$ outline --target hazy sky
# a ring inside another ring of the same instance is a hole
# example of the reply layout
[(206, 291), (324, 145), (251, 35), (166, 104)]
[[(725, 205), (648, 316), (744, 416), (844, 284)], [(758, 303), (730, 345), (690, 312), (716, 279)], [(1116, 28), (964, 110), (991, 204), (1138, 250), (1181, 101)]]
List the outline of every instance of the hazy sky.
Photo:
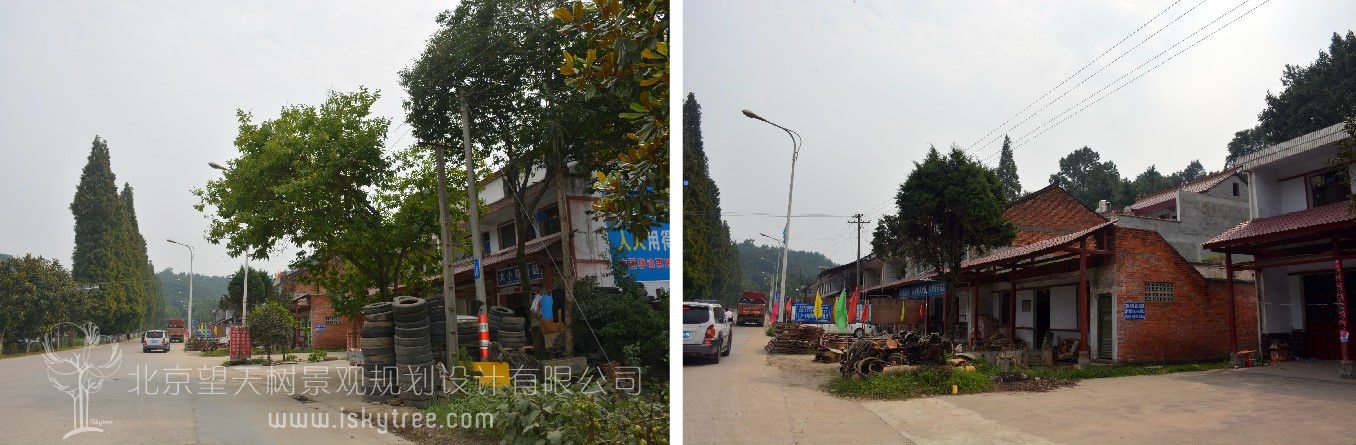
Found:
[[(1209, 170), (1221, 170), (1233, 132), (1254, 126), (1268, 90), (1279, 91), (1284, 64), (1308, 65), (1329, 45), (1331, 34), (1356, 27), (1356, 3), (1347, 0), (1241, 1), (1160, 0), (1148, 1), (830, 1), (688, 1), (684, 7), (684, 93), (693, 92), (703, 109), (702, 130), (712, 176), (721, 189), (721, 203), (735, 239), (773, 244), (758, 233), (778, 236), (784, 221), (791, 143), (785, 132), (740, 114), (745, 108), (803, 135), (804, 143), (796, 171), (793, 217), (791, 229), (791, 248), (823, 252), (839, 263), (852, 261), (856, 254), (856, 233), (847, 216), (864, 212), (873, 223), (863, 228), (863, 254), (869, 252), (870, 233), (881, 213), (894, 212), (893, 195), (931, 143), (943, 151), (955, 142), (995, 166), (1002, 135), (1040, 134), (1042, 124), (1129, 72), (1133, 74), (1064, 115), (1072, 117), (1014, 150), (1023, 189), (1035, 190), (1046, 186), (1061, 157), (1086, 144), (1117, 165), (1122, 175), (1132, 178), (1152, 164), (1165, 173), (1179, 170), (1196, 158)], [(997, 142), (973, 144), (1165, 9), (1164, 14), (996, 133)], [(1261, 7), (1081, 113), (1074, 112), (1257, 6)], [(1142, 68), (1135, 69), (1199, 29), (1196, 35)], [(1068, 94), (1021, 125), (1013, 126), (1069, 90)], [(1242, 3), (1241, 7), (1209, 26), (1211, 21)], [(1150, 40), (1113, 61), (1152, 34)], [(1153, 35), (1193, 7), (1190, 13)]]
[[(195, 270), (201, 274), (224, 275), (233, 272), (242, 262), (204, 239), (208, 221), (191, 207), (198, 201), (189, 192), (220, 173), (206, 165), (235, 158), (236, 108), (252, 111), (256, 121), (275, 118), (283, 105), (322, 103), (328, 90), (353, 91), (362, 86), (382, 91), (374, 114), (392, 118), (393, 131), (403, 123), (402, 92), (396, 74), (422, 52), (424, 42), (436, 29), (435, 14), (455, 6), (455, 2), (296, 1), (278, 2), (0, 1), (0, 196), (0, 253), (57, 258), (68, 268), (73, 248), (73, 218), (68, 208), (96, 134), (107, 140), (119, 186), (129, 181), (135, 192), (138, 219), (156, 269), (189, 270), (188, 250), (165, 242), (166, 237), (196, 246)], [(282, 271), (293, 257), (289, 251), (276, 253), (270, 261), (254, 261), (251, 265), (271, 272)], [(388, 137), (392, 143), (408, 130), (405, 126)]]

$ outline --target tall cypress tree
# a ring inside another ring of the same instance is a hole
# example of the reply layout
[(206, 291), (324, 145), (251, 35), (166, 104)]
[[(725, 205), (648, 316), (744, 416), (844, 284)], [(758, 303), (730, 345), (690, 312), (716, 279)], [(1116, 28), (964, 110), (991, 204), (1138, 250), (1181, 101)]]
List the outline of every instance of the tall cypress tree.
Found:
[(1021, 197), (1022, 192), (1013, 155), (1013, 151), (1010, 138), (1005, 134), (1001, 150), (1000, 160), (996, 172), (999, 182), (1003, 189), (1003, 196), (1007, 203), (1013, 202)]
[(134, 260), (134, 266), (139, 270), (138, 275), (142, 277), (139, 289), (141, 296), (143, 319), (140, 327), (144, 329), (164, 325), (167, 318), (165, 314), (165, 305), (153, 264), (149, 260), (145, 238), (140, 232), (135, 210), (133, 190), (129, 183), (124, 183), (120, 196), (127, 211), (129, 232), (132, 242), (130, 247), (131, 251), (128, 257)]
[(133, 241), (125, 202), (119, 195), (115, 176), (111, 170), (109, 151), (105, 141), (96, 136), (70, 209), (75, 219), (75, 244), (72, 261), (72, 276), (79, 284), (99, 286), (93, 295), (91, 315), (104, 333), (125, 333), (136, 329), (141, 316), (138, 286), (143, 282), (143, 277), (127, 258), (127, 252)]
[(684, 271), (683, 276), (685, 298), (690, 299), (717, 296), (733, 301), (742, 280), (736, 249), (730, 237), (728, 226), (720, 219), (719, 188), (709, 176), (708, 160), (705, 154), (701, 132), (701, 107), (690, 92), (684, 103), (683, 144), (685, 190), (683, 194), (684, 198)]

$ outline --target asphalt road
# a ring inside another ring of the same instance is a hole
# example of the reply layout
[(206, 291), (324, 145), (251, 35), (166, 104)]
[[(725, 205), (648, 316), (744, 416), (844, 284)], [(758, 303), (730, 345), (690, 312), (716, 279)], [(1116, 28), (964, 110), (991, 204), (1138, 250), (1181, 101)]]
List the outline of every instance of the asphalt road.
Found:
[(808, 355), (769, 356), (762, 348), (768, 340), (760, 327), (736, 327), (734, 353), (717, 364), (684, 362), (684, 444), (768, 443), (829, 444), (853, 443), (982, 444), (1115, 444), (1356, 443), (1356, 423), (1351, 420), (1356, 408), (1356, 380), (1338, 378), (1336, 362), (1290, 362), (1275, 366), (1160, 375), (1083, 380), (1076, 386), (1044, 393), (1012, 392), (932, 397), (892, 401), (843, 399), (827, 394), (821, 387), (836, 371), (836, 365), (814, 363)]
[[(0, 443), (155, 443), (159, 444), (322, 443), (409, 443), (374, 426), (350, 425), (338, 408), (342, 406), (373, 409), (378, 407), (360, 403), (360, 396), (343, 394), (316, 396), (320, 403), (302, 403), (287, 394), (305, 391), (302, 365), (296, 365), (294, 389), (269, 395), (265, 380), (241, 380), (263, 376), (266, 370), (261, 366), (223, 368), (215, 375), (212, 368), (223, 363), (224, 358), (207, 358), (183, 351), (183, 345), (175, 342), (170, 353), (142, 353), (139, 341), (116, 344), (123, 354), (120, 367), (103, 380), (103, 387), (89, 396), (87, 414), (88, 426), (101, 428), (103, 432), (81, 432), (66, 439), (62, 438), (76, 427), (73, 398), (60, 390), (49, 380), (49, 368), (41, 355), (0, 359)], [(270, 412), (278, 422), (278, 413), (306, 413), (306, 426), (270, 427)], [(88, 359), (96, 365), (107, 363), (113, 345), (104, 345), (90, 349)], [(327, 362), (321, 367), (331, 368), (334, 377), (345, 362)], [(64, 385), (74, 381), (74, 376), (50, 375)], [(312, 421), (321, 419), (326, 418), (329, 428), (315, 428)], [(326, 384), (337, 392), (336, 378)], [(100, 379), (90, 377), (87, 385)], [(60, 352), (69, 357), (72, 351)]]

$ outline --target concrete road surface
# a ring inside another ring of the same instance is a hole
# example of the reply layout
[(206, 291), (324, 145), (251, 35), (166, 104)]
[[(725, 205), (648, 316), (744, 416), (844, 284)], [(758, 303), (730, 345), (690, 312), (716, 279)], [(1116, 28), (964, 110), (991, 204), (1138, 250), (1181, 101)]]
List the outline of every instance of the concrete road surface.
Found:
[(1113, 444), (1356, 443), (1356, 380), (1340, 379), (1335, 362), (1292, 362), (1270, 367), (1085, 380), (1076, 386), (1045, 393), (997, 393), (932, 397), (899, 401), (853, 400), (831, 396), (820, 388), (836, 371), (836, 365), (813, 363), (808, 355), (769, 357), (762, 349), (768, 339), (761, 328), (736, 327), (734, 353), (716, 365), (684, 361), (684, 444), (765, 443), (833, 444), (849, 443), (986, 444)]
[[(269, 395), (263, 366), (216, 368), (225, 358), (206, 358), (184, 351), (182, 343), (173, 343), (171, 353), (143, 353), (139, 340), (117, 344), (122, 353), (121, 367), (102, 380), (102, 388), (90, 395), (85, 416), (89, 427), (104, 430), (77, 433), (63, 440), (76, 427), (79, 414), (71, 397), (57, 388), (48, 375), (64, 385), (72, 385), (76, 377), (50, 373), (42, 355), (0, 359), (0, 443), (70, 443), (187, 444), (362, 443), (409, 443), (376, 427), (348, 424), (337, 407), (378, 408), (361, 402), (358, 395), (319, 395), (319, 388), (313, 388), (322, 403), (304, 403), (289, 397), (285, 391)], [(113, 345), (104, 345), (91, 349), (87, 359), (96, 366), (107, 362)], [(347, 362), (330, 362), (310, 368), (318, 374), (321, 367), (332, 369), (329, 389), (337, 392), (337, 370)], [(303, 365), (295, 365), (295, 392), (304, 392)], [(91, 373), (86, 380), (87, 388), (100, 380)], [(284, 427), (275, 427), (282, 416), (291, 414)], [(316, 429), (315, 422), (324, 419), (330, 426)], [(68, 357), (72, 351), (61, 351)], [(55, 371), (63, 365), (53, 365)]]

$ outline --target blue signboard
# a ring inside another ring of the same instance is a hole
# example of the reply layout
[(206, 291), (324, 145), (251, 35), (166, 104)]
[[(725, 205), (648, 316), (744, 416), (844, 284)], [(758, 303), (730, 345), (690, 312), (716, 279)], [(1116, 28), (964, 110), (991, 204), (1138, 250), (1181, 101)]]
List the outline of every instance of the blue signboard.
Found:
[(326, 328), (327, 327), (323, 324), (317, 324), (314, 329), (318, 332), (325, 332)]
[(473, 259), (473, 279), (481, 279), (481, 263), (479, 258)]
[(1145, 320), (1145, 302), (1124, 302), (1124, 320)]
[(900, 289), (897, 296), (902, 299), (915, 299), (941, 295), (945, 294), (945, 283), (940, 281), (929, 281), (904, 287)]
[[(519, 268), (515, 266), (496, 271), (496, 284), (500, 287), (513, 285), (521, 283)], [(537, 263), (529, 263), (528, 266), (529, 281), (539, 280), (543, 278), (543, 271)]]
[(792, 321), (803, 323), (831, 323), (831, 304), (823, 304), (821, 318), (815, 318), (813, 312), (813, 304), (808, 304), (798, 303), (793, 305), (793, 317)]
[(670, 224), (664, 223), (650, 230), (646, 238), (637, 238), (631, 233), (621, 230), (608, 230), (609, 243), (612, 249), (624, 258), (631, 275), (637, 281), (666, 281), (670, 279)]

